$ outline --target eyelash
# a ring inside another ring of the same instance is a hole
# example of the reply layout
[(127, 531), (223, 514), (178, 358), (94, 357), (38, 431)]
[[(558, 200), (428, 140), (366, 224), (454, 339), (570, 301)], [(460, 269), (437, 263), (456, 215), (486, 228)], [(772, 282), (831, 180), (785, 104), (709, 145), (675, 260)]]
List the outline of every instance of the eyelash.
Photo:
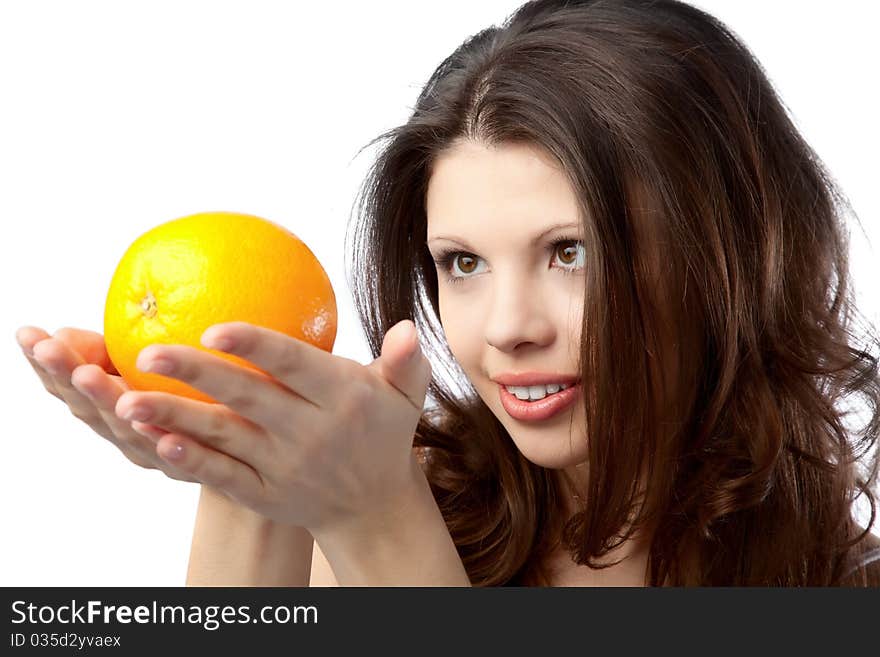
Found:
[[(446, 281), (453, 284), (458, 284), (465, 280), (472, 278), (472, 275), (456, 276), (449, 274), (451, 266), (457, 256), (461, 255), (465, 255), (473, 257), (479, 257), (468, 252), (450, 249), (440, 252), (435, 260), (437, 267), (444, 273)], [(560, 238), (548, 245), (547, 250), (549, 254), (553, 255), (560, 246), (567, 244), (583, 245), (582, 240), (567, 238)], [(562, 273), (566, 275), (573, 275), (581, 271), (581, 268), (570, 269), (562, 268)]]

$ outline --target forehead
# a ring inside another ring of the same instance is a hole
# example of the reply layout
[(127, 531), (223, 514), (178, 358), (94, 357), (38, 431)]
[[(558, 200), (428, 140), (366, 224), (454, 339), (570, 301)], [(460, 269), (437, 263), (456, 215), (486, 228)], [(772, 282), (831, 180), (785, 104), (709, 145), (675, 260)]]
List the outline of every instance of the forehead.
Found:
[(530, 226), (563, 220), (578, 221), (577, 199), (561, 166), (548, 152), (537, 146), (524, 143), (507, 143), (491, 147), (471, 141), (459, 141), (434, 161), (429, 179), (426, 201), (429, 228), (433, 232), (440, 230), (463, 230), (479, 225), (503, 225), (513, 228), (521, 221)]

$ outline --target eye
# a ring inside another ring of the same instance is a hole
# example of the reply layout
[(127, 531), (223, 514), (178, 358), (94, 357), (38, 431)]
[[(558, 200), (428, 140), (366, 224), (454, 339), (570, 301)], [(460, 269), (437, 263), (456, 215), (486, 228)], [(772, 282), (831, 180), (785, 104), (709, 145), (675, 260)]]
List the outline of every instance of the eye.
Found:
[[(564, 266), (563, 271), (567, 273), (573, 273), (583, 268), (585, 264), (585, 248), (581, 240), (561, 239), (556, 241), (551, 245), (554, 255), (560, 255), (560, 261)], [(560, 249), (563, 245), (566, 248)]]
[[(437, 269), (445, 274), (446, 281), (450, 283), (459, 283), (474, 277), (476, 271), (481, 258), (471, 253), (449, 249), (439, 253), (435, 259)], [(569, 238), (561, 238), (549, 244), (546, 251), (562, 265), (554, 268), (561, 270), (565, 274), (575, 274), (582, 270), (585, 264), (585, 249), (581, 240)], [(455, 272), (456, 265), (459, 273)]]
[[(446, 274), (446, 282), (457, 283), (465, 279), (470, 278), (475, 271), (480, 258), (472, 254), (466, 252), (456, 251), (445, 251), (439, 255), (436, 261), (437, 267)], [(453, 269), (457, 263), (460, 274), (456, 274)]]

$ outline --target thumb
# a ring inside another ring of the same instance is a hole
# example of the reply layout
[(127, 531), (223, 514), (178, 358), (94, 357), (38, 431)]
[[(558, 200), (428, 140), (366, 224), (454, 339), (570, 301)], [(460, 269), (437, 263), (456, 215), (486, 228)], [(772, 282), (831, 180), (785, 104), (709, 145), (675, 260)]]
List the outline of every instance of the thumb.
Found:
[(380, 356), (368, 366), (404, 395), (421, 411), (423, 407), (431, 371), (430, 365), (421, 350), (415, 325), (412, 321), (407, 319), (399, 322), (389, 329), (384, 338)]

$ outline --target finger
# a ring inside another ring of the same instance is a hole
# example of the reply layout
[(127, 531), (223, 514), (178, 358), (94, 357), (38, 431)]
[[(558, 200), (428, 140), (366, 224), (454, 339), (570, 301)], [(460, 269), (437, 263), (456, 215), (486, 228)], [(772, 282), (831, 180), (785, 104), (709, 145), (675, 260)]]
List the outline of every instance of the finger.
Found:
[[(198, 479), (189, 474), (182, 471), (161, 458), (156, 451), (156, 445), (163, 436), (168, 435), (167, 431), (153, 425), (142, 423), (136, 421), (131, 423), (131, 429), (141, 435), (144, 442), (149, 443), (148, 454), (144, 457), (139, 451), (136, 458), (126, 452), (126, 448), (121, 448), (128, 458), (134, 462), (148, 468), (157, 469), (170, 478), (180, 481), (199, 483)], [(141, 464), (145, 457), (149, 465)]]
[(380, 377), (404, 395), (420, 414), (423, 407), (428, 384), (431, 378), (431, 369), (429, 361), (422, 354), (415, 325), (411, 320), (403, 320), (392, 326), (384, 337), (380, 356), (367, 366), (378, 373)]
[(160, 470), (167, 476), (175, 480), (197, 483), (197, 479), (177, 469), (161, 459), (155, 451), (158, 440), (168, 432), (147, 424), (123, 421), (115, 414), (115, 406), (119, 397), (130, 389), (120, 377), (109, 374), (96, 364), (85, 364), (76, 368), (71, 377), (71, 385), (92, 402), (107, 427), (107, 432), (97, 432), (116, 446), (126, 458), (141, 467)]
[[(154, 344), (143, 349), (138, 356), (137, 363), (138, 368), (178, 379), (207, 394), (239, 415), (271, 433), (289, 430), (292, 423), (311, 421), (310, 413), (314, 411), (314, 405), (296, 395), (266, 374), (231, 362), (203, 350), (185, 345), (174, 345)], [(157, 365), (165, 365), (169, 368), (158, 373)]]
[(319, 407), (332, 406), (338, 398), (338, 389), (340, 377), (339, 364), (341, 359), (307, 342), (270, 329), (243, 322), (230, 322), (210, 326), (203, 334), (201, 342), (206, 347), (234, 355), (249, 361), (276, 379), (296, 394)]
[(256, 504), (261, 501), (264, 485), (259, 473), (250, 466), (200, 443), (195, 438), (181, 434), (169, 433), (160, 439), (155, 449), (159, 456), (179, 470), (192, 476), (203, 483), (212, 486), (245, 503)]
[(75, 368), (70, 379), (72, 388), (89, 401), (99, 414), (102, 420), (107, 426), (111, 435), (102, 435), (121, 448), (126, 447), (138, 453), (145, 453), (154, 458), (155, 441), (145, 441), (143, 436), (138, 432), (134, 431), (129, 422), (121, 420), (114, 411), (118, 398), (130, 389), (121, 377), (109, 374), (96, 364), (84, 364)]
[(132, 421), (131, 424), (132, 429), (152, 441), (155, 446), (159, 439), (169, 432), (155, 425), (136, 421)]
[(150, 470), (156, 470), (160, 472), (170, 479), (191, 483), (200, 483), (197, 479), (188, 474), (181, 472), (160, 458), (155, 451), (155, 442), (148, 457), (139, 453), (132, 453), (125, 449), (120, 449), (126, 458), (134, 464), (142, 468)]
[(196, 481), (171, 468), (159, 458), (155, 451), (155, 446), (159, 438), (168, 432), (156, 428), (151, 431), (138, 429), (151, 426), (135, 427), (133, 423), (120, 419), (115, 411), (118, 399), (130, 389), (121, 377), (110, 375), (96, 364), (85, 364), (77, 367), (71, 375), (71, 385), (91, 402), (108, 428), (108, 432), (98, 432), (104, 437), (117, 446), (129, 460), (142, 467), (161, 468), (165, 474), (174, 479), (189, 481)]
[(115, 417), (114, 409), (118, 399), (122, 394), (131, 389), (120, 376), (108, 374), (104, 369), (95, 364), (88, 363), (77, 366), (71, 374), (71, 385), (78, 391), (90, 399), (100, 410), (110, 413)]
[[(141, 459), (133, 459), (128, 452), (149, 456), (153, 452), (139, 435), (129, 430), (128, 434), (135, 439), (128, 444), (118, 436), (120, 428), (108, 425), (106, 414), (101, 413), (99, 408), (85, 395), (72, 385), (72, 374), (65, 373), (70, 364), (81, 360), (77, 354), (71, 352), (65, 344), (53, 338), (46, 338), (34, 345), (33, 367), (43, 379), (47, 390), (66, 404), (73, 415), (87, 425), (94, 431), (123, 451), (129, 459), (142, 466)], [(52, 373), (49, 372), (45, 363), (51, 363)], [(108, 376), (98, 367), (93, 365), (104, 376)]]
[(63, 400), (61, 393), (57, 390), (51, 374), (45, 370), (41, 364), (37, 361), (33, 354), (34, 346), (40, 341), (49, 337), (48, 333), (35, 327), (21, 327), (16, 334), (16, 338), (28, 362), (40, 379), (45, 389), (52, 395)]
[[(47, 340), (55, 342), (37, 350), (57, 368), (65, 368), (82, 361), (67, 345), (64, 328), (61, 334), (63, 340), (57, 340), (41, 329), (34, 327), (21, 327), (16, 336), (29, 361), (49, 391), (68, 405), (74, 413), (100, 435), (116, 446), (130, 460), (141, 467), (162, 469), (167, 476), (179, 480), (193, 482), (197, 480), (162, 461), (155, 452), (156, 439), (152, 441), (138, 434), (126, 423), (119, 421), (113, 410), (116, 398), (128, 389), (120, 377), (109, 375), (99, 364), (77, 364), (70, 375), (69, 382), (63, 390), (58, 384), (58, 375), (50, 375), (38, 361), (33, 351), (37, 343)], [(94, 417), (95, 410), (99, 412), (100, 420)], [(92, 350), (90, 356), (100, 359)], [(102, 412), (102, 405), (106, 407)]]
[(176, 480), (194, 483), (199, 483), (199, 480), (190, 474), (184, 472), (169, 463), (160, 457), (156, 451), (156, 446), (162, 437), (170, 433), (153, 425), (132, 421), (131, 428), (146, 438), (152, 446), (150, 453), (150, 457), (151, 467), (159, 470), (169, 477)]
[(270, 459), (269, 437), (263, 429), (221, 404), (208, 403), (162, 392), (130, 391), (121, 396), (116, 405), (115, 412), (118, 417), (128, 421), (149, 422), (152, 426), (170, 433), (177, 433), (195, 438), (208, 447), (224, 453), (257, 469), (264, 469)]
[(97, 414), (93, 403), (85, 396), (73, 387), (71, 380), (73, 370), (84, 363), (82, 357), (68, 347), (64, 342), (51, 337), (40, 341), (34, 347), (34, 357), (37, 363), (43, 367), (51, 377), (51, 382), (54, 390), (59, 393), (75, 415), (81, 418), (87, 417)]
[(107, 351), (103, 335), (93, 331), (68, 327), (64, 327), (55, 332), (52, 337), (62, 341), (73, 351), (79, 354), (85, 362), (96, 364), (110, 374), (119, 374), (112, 362)]
[(37, 327), (29, 326), (22, 326), (16, 332), (16, 339), (21, 348), (25, 351), (26, 355), (33, 356), (33, 346), (38, 342), (43, 339), (50, 337), (46, 331)]

